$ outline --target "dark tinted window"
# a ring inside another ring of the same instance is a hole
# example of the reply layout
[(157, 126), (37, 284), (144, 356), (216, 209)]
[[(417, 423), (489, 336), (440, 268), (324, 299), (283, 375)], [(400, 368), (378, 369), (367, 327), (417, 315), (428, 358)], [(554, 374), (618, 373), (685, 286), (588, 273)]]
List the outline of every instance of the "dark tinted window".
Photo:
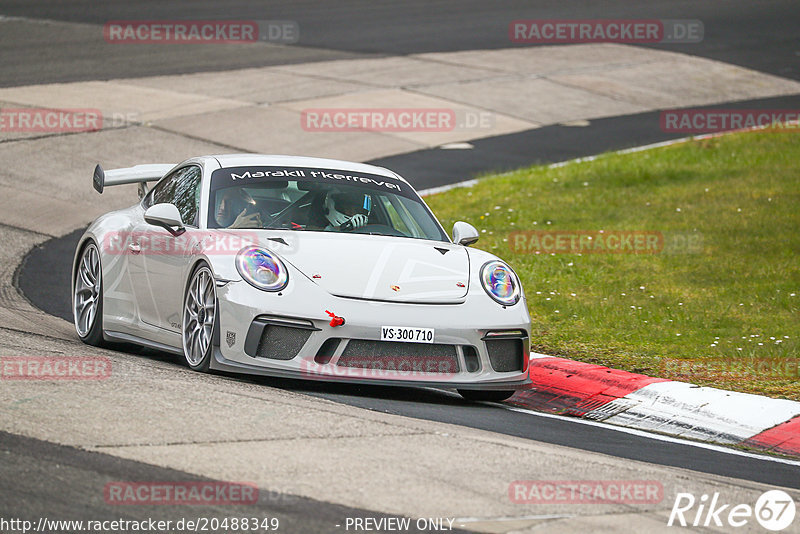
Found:
[(183, 169), (179, 169), (161, 180), (156, 185), (150, 195), (150, 200), (147, 207), (160, 203), (169, 203), (173, 195), (176, 179)]
[[(208, 228), (286, 229), (296, 231), (317, 231), (370, 234), (433, 240), (448, 242), (449, 240), (432, 214), (409, 184), (391, 177), (367, 173), (332, 169), (263, 166), (259, 167), (238, 167), (217, 169), (212, 173), (208, 204)], [(358, 227), (351, 222), (356, 215), (360, 219)]]
[(200, 191), (201, 171), (197, 166), (184, 169), (176, 181), (173, 193), (173, 199), (172, 203), (177, 206), (183, 221), (186, 225), (198, 226), (198, 212)]
[(162, 203), (173, 203), (178, 209), (184, 224), (198, 226), (198, 215), (201, 175), (200, 167), (190, 166), (178, 170), (158, 183), (152, 192), (147, 206)]

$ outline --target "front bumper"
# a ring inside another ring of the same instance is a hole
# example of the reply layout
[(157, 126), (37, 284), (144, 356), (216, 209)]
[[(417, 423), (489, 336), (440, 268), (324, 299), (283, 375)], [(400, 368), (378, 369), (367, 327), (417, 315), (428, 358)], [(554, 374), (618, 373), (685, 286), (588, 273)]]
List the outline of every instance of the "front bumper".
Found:
[[(331, 296), (313, 283), (278, 294), (260, 291), (242, 281), (228, 283), (218, 288), (219, 314), (219, 331), (211, 367), (216, 370), (300, 379), (387, 385), (424, 385), (462, 389), (509, 390), (524, 388), (529, 382), (528, 373), (530, 321), (524, 301), (506, 309), (492, 301), (481, 291), (468, 294), (464, 302), (457, 304), (418, 304), (379, 302)], [(434, 328), (435, 338), (433, 344), (380, 342), (382, 326), (401, 326)], [(331, 327), (327, 309), (346, 320), (342, 326)]]

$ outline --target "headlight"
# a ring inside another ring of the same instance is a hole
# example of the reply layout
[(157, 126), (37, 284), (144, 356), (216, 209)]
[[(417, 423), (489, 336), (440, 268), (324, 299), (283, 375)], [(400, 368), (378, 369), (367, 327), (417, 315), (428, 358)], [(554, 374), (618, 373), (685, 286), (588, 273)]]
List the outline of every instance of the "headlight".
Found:
[(243, 249), (237, 254), (236, 261), (237, 270), (246, 281), (258, 289), (275, 292), (284, 289), (288, 282), (288, 272), (282, 261), (274, 254), (266, 250), (252, 246)]
[(510, 306), (516, 304), (520, 299), (520, 283), (516, 276), (510, 268), (502, 262), (494, 260), (484, 264), (480, 274), (482, 286), (490, 297), (497, 302), (505, 306)]

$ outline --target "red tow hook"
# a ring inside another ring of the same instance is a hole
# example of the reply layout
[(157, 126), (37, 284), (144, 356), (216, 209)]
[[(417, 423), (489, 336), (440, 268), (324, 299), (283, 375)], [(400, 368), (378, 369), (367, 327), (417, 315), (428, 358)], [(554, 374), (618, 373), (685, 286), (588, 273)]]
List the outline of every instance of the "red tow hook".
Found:
[(325, 310), (327, 314), (331, 317), (330, 325), (331, 327), (335, 327), (340, 326), (345, 324), (345, 319), (342, 317), (338, 316), (332, 312), (331, 311)]

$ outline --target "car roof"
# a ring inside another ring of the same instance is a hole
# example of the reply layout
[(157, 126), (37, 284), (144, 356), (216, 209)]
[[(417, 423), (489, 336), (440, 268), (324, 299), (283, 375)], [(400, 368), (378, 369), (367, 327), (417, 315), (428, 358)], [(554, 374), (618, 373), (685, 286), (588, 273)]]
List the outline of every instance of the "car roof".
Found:
[(372, 165), (341, 160), (301, 156), (281, 155), (247, 154), (226, 154), (210, 156), (218, 161), (222, 168), (249, 166), (287, 166), (307, 168), (317, 168), (365, 173), (398, 179), (406, 183), (407, 181), (395, 173), (387, 169)]

